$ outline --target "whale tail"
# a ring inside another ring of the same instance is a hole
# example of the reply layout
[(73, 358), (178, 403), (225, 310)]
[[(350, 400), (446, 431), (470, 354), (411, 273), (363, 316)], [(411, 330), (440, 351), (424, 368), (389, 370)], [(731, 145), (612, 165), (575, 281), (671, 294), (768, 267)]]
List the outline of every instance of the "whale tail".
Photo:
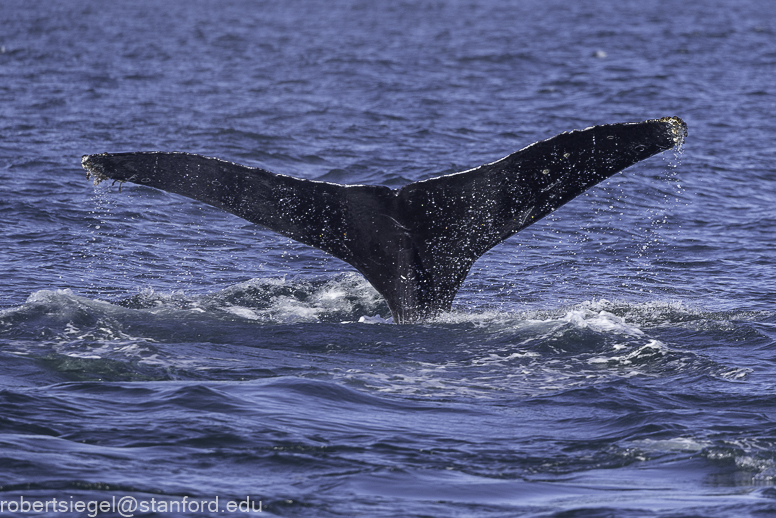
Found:
[(205, 202), (298, 241), (330, 253), (355, 267), (387, 301), (396, 323), (418, 322), (450, 309), (454, 297), (474, 262), (490, 248), (535, 222), (598, 183), (633, 164), (681, 143), (686, 135), (686, 124), (676, 116), (637, 123), (603, 125), (561, 134), (526, 147), (498, 161), (462, 172), (413, 183), (396, 190), (384, 186), (344, 185), (295, 178), (208, 157), (184, 153), (145, 152), (86, 155), (81, 163), (95, 182), (108, 179), (150, 186)]

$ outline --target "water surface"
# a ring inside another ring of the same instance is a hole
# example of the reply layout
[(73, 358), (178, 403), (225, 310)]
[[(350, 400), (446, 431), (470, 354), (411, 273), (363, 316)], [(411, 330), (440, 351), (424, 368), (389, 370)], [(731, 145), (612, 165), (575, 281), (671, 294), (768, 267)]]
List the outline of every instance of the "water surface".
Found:
[[(225, 517), (227, 502), (261, 501), (263, 514), (284, 516), (759, 516), (776, 511), (774, 251), (774, 202), (776, 28), (767, 1), (672, 3), (667, 1), (519, 2), (262, 2), (47, 2), (5, 1), (0, 24), (0, 461), (0, 500), (167, 501), (218, 499)], [(189, 151), (310, 179), (395, 186), (492, 162), (539, 139), (596, 124), (681, 116), (690, 128), (685, 146), (633, 166), (495, 248), (476, 262), (450, 313), (424, 325), (391, 325), (387, 306), (362, 277), (341, 261), (192, 200), (134, 185), (92, 187), (80, 166), (81, 154), (144, 150)]]

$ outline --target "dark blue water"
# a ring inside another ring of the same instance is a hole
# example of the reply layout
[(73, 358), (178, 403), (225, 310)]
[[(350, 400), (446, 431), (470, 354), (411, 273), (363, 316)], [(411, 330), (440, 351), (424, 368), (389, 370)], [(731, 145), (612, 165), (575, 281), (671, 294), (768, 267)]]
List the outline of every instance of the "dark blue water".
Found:
[[(124, 516), (211, 515), (202, 502), (217, 499), (221, 516), (255, 516), (226, 505), (261, 501), (262, 514), (284, 516), (564, 516), (761, 516), (776, 512), (776, 288), (774, 229), (776, 221), (776, 25), (770, 1), (515, 1), (325, 2), (203, 1), (128, 2), (4, 0), (0, 10), (0, 500), (0, 515), (32, 502), (67, 504), (39, 515), (79, 515), (75, 502), (138, 502)], [(638, 121), (680, 115), (690, 127), (685, 146), (631, 167), (489, 252), (476, 263), (450, 312), (426, 324), (395, 326), (381, 297), (345, 263), (198, 202), (130, 184), (91, 186), (80, 166), (81, 154), (144, 150), (189, 151), (310, 179), (395, 186), (488, 163), (538, 140), (595, 124)], [(99, 515), (119, 516), (112, 506)]]

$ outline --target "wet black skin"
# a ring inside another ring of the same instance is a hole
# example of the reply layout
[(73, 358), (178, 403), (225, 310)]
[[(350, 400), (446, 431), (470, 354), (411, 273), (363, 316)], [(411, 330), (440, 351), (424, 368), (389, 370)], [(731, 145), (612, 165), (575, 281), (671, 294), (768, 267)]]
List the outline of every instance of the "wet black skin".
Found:
[(492, 247), (535, 222), (598, 183), (633, 164), (679, 144), (686, 134), (686, 125), (677, 117), (634, 123), (603, 125), (561, 134), (522, 149), (498, 161), (465, 171), (405, 185), (395, 190), (384, 186), (342, 185), (290, 177), (213, 158), (184, 153), (142, 152), (86, 155), (81, 162), (95, 181), (109, 179), (146, 185), (202, 201), (298, 241), (330, 253), (355, 267), (387, 301), (396, 323), (420, 322), (450, 309), (455, 295), (475, 261)]

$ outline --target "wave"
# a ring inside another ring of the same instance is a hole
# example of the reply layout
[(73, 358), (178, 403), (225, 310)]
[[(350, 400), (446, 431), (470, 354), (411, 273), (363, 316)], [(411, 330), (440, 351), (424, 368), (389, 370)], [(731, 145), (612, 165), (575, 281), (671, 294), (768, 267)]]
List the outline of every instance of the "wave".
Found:
[(768, 322), (773, 315), (767, 312), (709, 312), (674, 301), (629, 302), (596, 300), (558, 308), (511, 311), (490, 310), (478, 312), (456, 309), (422, 325), (389, 326), (387, 305), (365, 280), (353, 273), (315, 280), (281, 278), (248, 280), (211, 294), (161, 293), (149, 289), (113, 302), (81, 296), (69, 290), (45, 290), (32, 293), (23, 305), (0, 311), (0, 353), (34, 361), (51, 373), (51, 382), (66, 380), (249, 379), (287, 375), (339, 380), (365, 390), (435, 398), (471, 395), (490, 398), (530, 396), (574, 390), (615, 380), (642, 377), (660, 380), (704, 376), (734, 382), (746, 379), (751, 369), (714, 359), (703, 350), (724, 341), (736, 342), (742, 335), (759, 340), (767, 349), (774, 341)]

